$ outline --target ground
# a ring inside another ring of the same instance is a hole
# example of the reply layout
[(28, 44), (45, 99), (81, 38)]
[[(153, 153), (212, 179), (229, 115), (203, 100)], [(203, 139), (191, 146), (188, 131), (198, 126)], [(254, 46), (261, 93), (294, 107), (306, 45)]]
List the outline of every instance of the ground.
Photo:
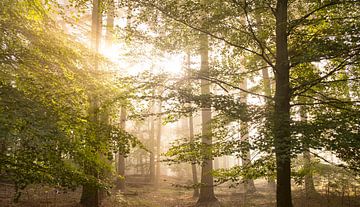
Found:
[[(161, 182), (159, 188), (146, 184), (129, 184), (126, 193), (121, 193), (117, 191), (113, 191), (110, 196), (106, 198), (102, 204), (102, 207), (191, 207), (195, 205), (197, 199), (192, 197), (192, 192), (193, 191), (173, 186), (173, 181), (166, 180)], [(0, 184), (0, 207), (81, 207), (78, 203), (80, 197), (81, 189), (65, 192), (52, 188), (38, 185), (28, 187), (21, 196), (19, 203), (13, 203), (12, 198), (14, 191), (12, 185), (6, 184)], [(215, 193), (220, 202), (222, 207), (270, 207), (275, 206), (275, 192), (269, 188), (265, 181), (256, 181), (257, 192), (250, 194), (244, 193), (242, 187), (233, 188), (229, 188), (225, 185), (217, 187)], [(360, 197), (355, 198), (345, 194), (318, 194), (307, 200), (302, 188), (294, 187), (293, 199), (294, 201), (294, 207), (360, 207)]]

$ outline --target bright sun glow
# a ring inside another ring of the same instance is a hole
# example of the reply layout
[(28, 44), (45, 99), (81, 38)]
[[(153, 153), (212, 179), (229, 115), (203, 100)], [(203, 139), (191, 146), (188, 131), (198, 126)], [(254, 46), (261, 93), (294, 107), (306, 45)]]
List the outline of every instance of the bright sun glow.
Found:
[(125, 72), (129, 75), (136, 75), (146, 70), (152, 71), (154, 73), (169, 73), (174, 75), (178, 75), (182, 72), (183, 62), (183, 54), (164, 54), (160, 57), (156, 56), (149, 58), (145, 58), (140, 61), (133, 60), (124, 54), (127, 48), (125, 44), (114, 44), (110, 47), (105, 47), (101, 48), (101, 54), (108, 58), (110, 60), (117, 65), (116, 71), (117, 70)]
[(175, 74), (180, 74), (182, 70), (183, 62), (183, 55), (179, 54), (167, 54), (159, 63), (159, 71), (161, 72), (165, 72)]

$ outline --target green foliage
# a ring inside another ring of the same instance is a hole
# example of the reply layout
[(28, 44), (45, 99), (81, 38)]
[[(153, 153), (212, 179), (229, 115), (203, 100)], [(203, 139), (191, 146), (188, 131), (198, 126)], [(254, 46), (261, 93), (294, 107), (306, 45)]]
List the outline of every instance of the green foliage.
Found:
[[(94, 54), (71, 37), (65, 34), (57, 27), (40, 1), (27, 1), (5, 0), (0, 3), (0, 30), (2, 34), (0, 38), (1, 49), (0, 56), (0, 139), (0, 176), (15, 183), (17, 189), (22, 189), (32, 183), (43, 183), (62, 186), (73, 189), (79, 185), (89, 183), (99, 186), (105, 186), (105, 180), (100, 180), (88, 174), (83, 166), (90, 165), (97, 171), (110, 168), (109, 164), (102, 158), (101, 154), (108, 155), (108, 159), (112, 160), (112, 153), (116, 152), (129, 153), (129, 147), (139, 144), (136, 138), (119, 128), (111, 125), (108, 120), (108, 114), (111, 108), (109, 104), (114, 98), (108, 94), (115, 89), (109, 84), (101, 82), (107, 75), (93, 71), (93, 62)], [(104, 63), (105, 59), (99, 58), (100, 63)]]
[(222, 169), (216, 170), (212, 173), (216, 179), (216, 183), (222, 184), (220, 183), (230, 182), (230, 187), (234, 187), (239, 184), (243, 182), (243, 180), (249, 179), (266, 178), (268, 179), (271, 178), (273, 179), (275, 176), (275, 161), (273, 156), (263, 156), (256, 160), (250, 165), (238, 166), (233, 167), (229, 169)]
[[(190, 162), (203, 159), (202, 151), (211, 153), (215, 156), (233, 154), (237, 155), (248, 148), (271, 154), (274, 146), (272, 129), (274, 125), (273, 100), (269, 96), (264, 107), (244, 105), (238, 98), (238, 93), (263, 94), (259, 90), (264, 81), (250, 90), (244, 91), (238, 86), (244, 78), (253, 79), (259, 76), (262, 69), (272, 69), (276, 77), (275, 62), (275, 2), (263, 1), (171, 1), (136, 1), (135, 6), (142, 11), (138, 22), (148, 22), (152, 31), (160, 31), (158, 41), (150, 40), (160, 48), (167, 51), (193, 51), (194, 47), (186, 45), (190, 42), (196, 42), (198, 33), (208, 34), (212, 45), (211, 75), (208, 79), (222, 95), (213, 94), (205, 96), (198, 95), (198, 89), (189, 84), (185, 84), (183, 79), (172, 81), (167, 87), (171, 92), (164, 100), (170, 100), (168, 121), (173, 121), (182, 116), (194, 113), (205, 104), (210, 104), (216, 116), (212, 123), (214, 137), (219, 140), (212, 146), (206, 146), (207, 150), (200, 150), (204, 147), (198, 143), (190, 144), (185, 140), (176, 143), (167, 154), (179, 162)], [(359, 106), (359, 53), (359, 3), (355, 1), (290, 1), (288, 13), (289, 17), (287, 34), (290, 64), (291, 128), (291, 151), (293, 157), (309, 148), (331, 151), (348, 164), (344, 166), (359, 173)], [(242, 130), (231, 126), (237, 124), (240, 119), (259, 132), (250, 137), (251, 145), (243, 147), (242, 141), (234, 137)], [(191, 83), (199, 85), (198, 79), (204, 78), (196, 71), (189, 70)], [(300, 107), (306, 111), (305, 120), (298, 120)]]

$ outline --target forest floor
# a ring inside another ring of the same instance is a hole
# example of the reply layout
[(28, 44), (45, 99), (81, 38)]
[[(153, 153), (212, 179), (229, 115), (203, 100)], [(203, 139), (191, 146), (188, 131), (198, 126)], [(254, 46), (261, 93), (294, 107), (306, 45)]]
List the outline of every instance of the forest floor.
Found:
[[(169, 181), (162, 181), (160, 186), (157, 188), (153, 186), (144, 184), (136, 184), (138, 185), (128, 184), (126, 193), (121, 193), (115, 191), (102, 202), (102, 207), (193, 207), (196, 203), (196, 199), (192, 197), (192, 190), (176, 187)], [(30, 186), (24, 191), (18, 203), (13, 203), (12, 200), (14, 194), (14, 190), (12, 186), (7, 184), (0, 184), (0, 207), (81, 207), (78, 203), (80, 198), (81, 188), (75, 191), (65, 192), (58, 192), (56, 189), (44, 186)], [(265, 181), (256, 181), (257, 192), (249, 194), (245, 193), (241, 186), (235, 189), (224, 186), (220, 186), (216, 187), (215, 193), (220, 202), (222, 207), (271, 207), (275, 206), (275, 193), (273, 189), (269, 188)], [(305, 193), (299, 188), (295, 188), (293, 192), (293, 197), (294, 207), (360, 207), (360, 197), (355, 198), (344, 195), (343, 196), (332, 194), (326, 195), (322, 194), (318, 194), (310, 198), (306, 199)]]

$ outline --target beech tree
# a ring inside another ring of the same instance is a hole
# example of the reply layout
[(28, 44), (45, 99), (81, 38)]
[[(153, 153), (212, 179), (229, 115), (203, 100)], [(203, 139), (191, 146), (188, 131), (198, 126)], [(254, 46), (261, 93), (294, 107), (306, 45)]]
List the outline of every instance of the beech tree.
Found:
[[(357, 25), (355, 7), (360, 6), (355, 1), (340, 1), (318, 2), (309, 1), (303, 2), (284, 1), (280, 0), (275, 2), (261, 1), (213, 1), (209, 2), (177, 1), (164, 1), (160, 2), (143, 0), (138, 3), (149, 8), (153, 8), (161, 12), (164, 16), (210, 36), (238, 49), (239, 55), (251, 54), (260, 58), (274, 71), (275, 79), (274, 111), (272, 117), (272, 126), (273, 146), (276, 154), (277, 190), (277, 206), (292, 206), (291, 197), (291, 159), (294, 152), (295, 137), (293, 136), (291, 108), (298, 103), (294, 103), (298, 95), (316, 85), (321, 85), (324, 80), (330, 78), (337, 70), (343, 70), (346, 65), (356, 65), (356, 54), (355, 56), (357, 36), (352, 32), (356, 30), (341, 29), (337, 27), (330, 29), (327, 25), (338, 24), (338, 19), (343, 13), (334, 12), (341, 8), (348, 10), (347, 23), (349, 29), (351, 24)], [(319, 78), (308, 81), (304, 81), (291, 76), (291, 71), (299, 70), (302, 64), (326, 59), (330, 60), (336, 58), (344, 59), (337, 64), (328, 64), (323, 75)], [(233, 87), (225, 80), (211, 80), (216, 83)], [(317, 30), (321, 35), (312, 39), (308, 38)], [(205, 21), (199, 21), (199, 17), (202, 17), (203, 12), (208, 14)], [(261, 26), (256, 23), (257, 18), (263, 20)], [(328, 38), (333, 34), (337, 34), (339, 38)], [(298, 10), (300, 4), (305, 6)], [(256, 30), (256, 26), (264, 29)], [(333, 50), (338, 46), (338, 51)]]
[[(177, 142), (167, 153), (170, 162), (191, 162), (196, 187), (195, 163), (202, 167), (199, 199), (196, 206), (216, 206), (220, 205), (214, 194), (214, 176), (219, 183), (231, 180), (237, 182), (248, 181), (261, 177), (272, 177), (275, 170), (277, 189), (276, 199), (278, 207), (292, 207), (291, 185), (292, 163), (300, 154), (304, 157), (303, 171), (310, 171), (311, 156), (322, 157), (316, 152), (323, 151), (334, 153), (342, 162), (340, 166), (359, 176), (360, 172), (359, 111), (359, 34), (360, 22), (359, 18), (360, 2), (353, 0), (298, 1), (288, 0), (267, 1), (231, 0), (194, 1), (190, 0), (128, 0), (125, 7), (136, 12), (128, 12), (127, 19), (133, 22), (122, 31), (115, 31), (114, 1), (94, 1), (70, 0), (71, 6), (82, 7), (93, 5), (91, 34), (92, 50), (84, 47), (71, 36), (60, 31), (51, 17), (53, 1), (6, 0), (0, 4), (1, 55), (0, 100), (1, 124), (0, 161), (5, 164), (0, 167), (0, 173), (15, 183), (18, 193), (30, 183), (44, 183), (72, 188), (83, 185), (81, 203), (87, 206), (99, 206), (98, 191), (110, 187), (104, 172), (111, 168), (108, 162), (114, 153), (119, 153), (121, 160), (129, 151), (129, 144), (139, 144), (133, 136), (125, 132), (125, 117), (148, 117), (150, 126), (149, 139), (151, 182), (156, 181), (160, 168), (154, 163), (159, 160), (161, 133), (157, 133), (155, 143), (155, 102), (161, 102), (164, 107), (157, 112), (167, 121), (174, 121), (183, 116), (189, 116), (190, 139)], [(104, 9), (108, 9), (106, 44), (111, 44), (111, 34), (118, 34), (126, 43), (130, 50), (132, 62), (143, 62), (151, 49), (152, 67), (135, 77), (127, 77), (109, 81), (109, 75), (99, 69), (112, 66), (99, 52)], [(187, 54), (190, 63), (190, 54), (199, 54), (199, 70), (188, 67), (187, 76), (175, 77), (150, 71), (160, 52)], [(125, 103), (129, 98), (152, 105), (152, 112), (137, 114), (121, 104), (121, 126), (114, 126), (108, 121), (111, 116), (120, 111), (112, 108), (119, 99)], [(213, 158), (228, 155), (241, 157), (247, 165), (226, 169), (213, 170)], [(193, 132), (193, 115), (201, 111), (202, 123), (202, 132), (198, 140)], [(315, 191), (310, 174), (306, 174), (304, 178), (307, 191)], [(260, 152), (250, 165), (250, 150)], [(255, 104), (243, 101), (257, 96), (260, 101)], [(164, 88), (164, 93), (160, 95), (153, 93), (159, 87)], [(124, 163), (119, 162), (120, 175), (124, 175)], [(242, 132), (243, 140), (233, 135)], [(253, 86), (240, 83), (247, 79)], [(248, 133), (250, 129), (255, 129), (255, 135)]]
[[(110, 125), (106, 118), (110, 107), (108, 103), (114, 97), (108, 93), (114, 89), (112, 84), (102, 82), (105, 75), (93, 71), (94, 64), (93, 57), (98, 56), (97, 65), (101, 67), (109, 62), (84, 46), (69, 35), (60, 30), (51, 17), (53, 11), (51, 2), (6, 0), (0, 3), (1, 11), (1, 45), (1, 85), (0, 89), (1, 131), (1, 177), (14, 183), (17, 193), (14, 200), (18, 200), (22, 190), (30, 184), (45, 184), (72, 189), (82, 185), (88, 186), (92, 189), (101, 189), (108, 188), (109, 184), (106, 178), (94, 175), (111, 167), (106, 160), (113, 158), (103, 156), (119, 151), (128, 152), (130, 145), (138, 143), (134, 137), (117, 127)], [(97, 107), (91, 104), (95, 93), (98, 98)], [(91, 166), (91, 174), (86, 166)]]

